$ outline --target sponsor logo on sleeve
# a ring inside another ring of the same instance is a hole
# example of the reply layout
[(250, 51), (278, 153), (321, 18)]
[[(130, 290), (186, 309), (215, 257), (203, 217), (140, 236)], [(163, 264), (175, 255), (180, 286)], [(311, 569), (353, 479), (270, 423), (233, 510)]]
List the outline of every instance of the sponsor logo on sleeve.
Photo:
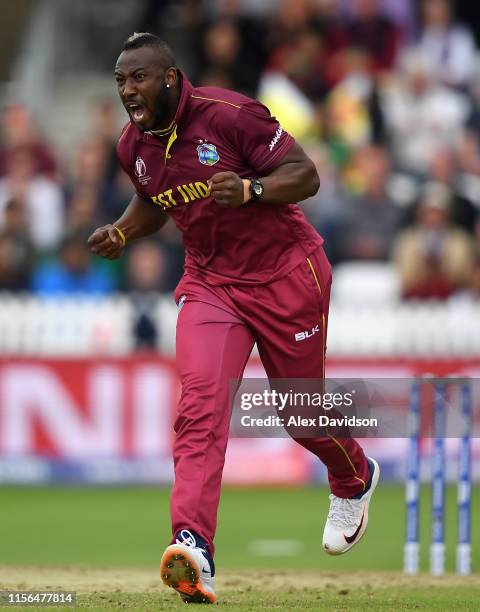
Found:
[(269, 145), (269, 150), (272, 151), (275, 146), (278, 142), (283, 132), (283, 127), (279, 126), (275, 133), (275, 134), (271, 141)]

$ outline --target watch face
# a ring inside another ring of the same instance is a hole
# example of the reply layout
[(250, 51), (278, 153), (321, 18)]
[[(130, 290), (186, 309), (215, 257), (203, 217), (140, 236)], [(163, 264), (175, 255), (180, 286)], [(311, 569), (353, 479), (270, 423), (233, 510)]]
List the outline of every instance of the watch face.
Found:
[(252, 187), (253, 189), (254, 194), (258, 197), (260, 197), (263, 193), (263, 187), (260, 182), (255, 182)]

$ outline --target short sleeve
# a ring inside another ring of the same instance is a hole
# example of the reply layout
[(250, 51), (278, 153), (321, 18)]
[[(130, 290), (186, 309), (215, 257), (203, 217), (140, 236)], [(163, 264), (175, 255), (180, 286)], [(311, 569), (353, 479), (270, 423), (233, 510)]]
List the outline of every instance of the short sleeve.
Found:
[(274, 169), (288, 152), (295, 142), (292, 136), (285, 131), (276, 118), (272, 117), (268, 109), (258, 101), (252, 101), (242, 106), (239, 112), (236, 128), (236, 138), (237, 146), (243, 157), (250, 167), (259, 172), (265, 173)]

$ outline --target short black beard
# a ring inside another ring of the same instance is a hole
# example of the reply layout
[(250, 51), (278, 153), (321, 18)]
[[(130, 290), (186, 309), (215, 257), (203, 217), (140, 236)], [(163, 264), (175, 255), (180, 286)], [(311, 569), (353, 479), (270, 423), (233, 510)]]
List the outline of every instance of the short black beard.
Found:
[(149, 131), (168, 128), (174, 118), (176, 110), (173, 106), (172, 99), (170, 95), (170, 91), (166, 89), (166, 86), (164, 85), (161, 92), (158, 97), (154, 115), (153, 125)]

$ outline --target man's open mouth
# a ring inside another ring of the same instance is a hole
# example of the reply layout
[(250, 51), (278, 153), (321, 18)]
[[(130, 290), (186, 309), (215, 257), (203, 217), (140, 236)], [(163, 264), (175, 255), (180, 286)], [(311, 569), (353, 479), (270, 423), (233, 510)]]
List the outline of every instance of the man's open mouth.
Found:
[(126, 106), (127, 109), (133, 119), (133, 120), (137, 122), (142, 120), (145, 114), (146, 110), (142, 105), (135, 103), (127, 103)]

